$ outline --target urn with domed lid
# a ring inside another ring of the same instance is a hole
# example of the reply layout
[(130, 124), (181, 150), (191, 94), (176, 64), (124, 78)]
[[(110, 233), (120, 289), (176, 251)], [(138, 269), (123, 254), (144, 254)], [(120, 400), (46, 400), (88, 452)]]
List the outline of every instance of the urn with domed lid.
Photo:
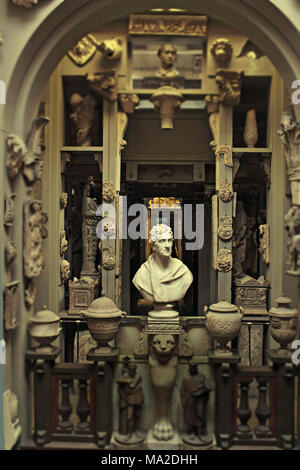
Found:
[(281, 349), (287, 350), (288, 344), (294, 340), (296, 336), (297, 330), (297, 318), (298, 314), (297, 310), (290, 307), (291, 300), (283, 295), (276, 299), (277, 307), (271, 308), (269, 312), (271, 321), (271, 335), (275, 341), (277, 341), (280, 345)]
[(244, 311), (243, 311), (242, 307), (238, 307), (224, 300), (223, 300), (215, 304), (212, 304), (209, 308), (205, 305), (204, 309), (204, 313), (206, 316), (206, 323), (205, 325), (207, 330), (215, 339), (219, 344), (216, 348), (215, 353), (230, 356), (233, 354), (231, 348), (225, 345), (237, 336), (241, 327), (241, 322)]
[(81, 312), (81, 315), (86, 319), (88, 328), (91, 335), (97, 343), (97, 352), (102, 353), (109, 353), (112, 349), (107, 343), (115, 338), (120, 322), (126, 316), (126, 312), (122, 312), (110, 298), (103, 296), (96, 299), (92, 302), (87, 310)]
[(53, 349), (52, 342), (58, 337), (61, 330), (60, 325), (60, 317), (50, 310), (49, 311), (45, 305), (42, 310), (39, 311), (34, 315), (30, 318), (29, 334), (31, 338), (38, 342), (39, 346), (34, 349), (38, 352), (51, 352)]

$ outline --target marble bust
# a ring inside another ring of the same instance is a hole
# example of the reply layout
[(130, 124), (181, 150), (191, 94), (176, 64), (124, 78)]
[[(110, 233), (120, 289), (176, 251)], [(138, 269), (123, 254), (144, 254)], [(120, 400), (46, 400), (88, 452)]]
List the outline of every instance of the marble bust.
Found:
[(167, 79), (176, 78), (179, 74), (174, 65), (177, 57), (177, 52), (175, 46), (171, 44), (163, 44), (158, 50), (157, 54), (160, 60), (160, 68), (156, 75), (158, 77)]
[(164, 224), (158, 224), (153, 227), (150, 232), (150, 244), (153, 252), (145, 263), (144, 262), (133, 278), (133, 283), (146, 300), (153, 302), (154, 306), (154, 310), (149, 312), (149, 316), (153, 318), (160, 318), (164, 317), (173, 318), (178, 316), (178, 312), (173, 309), (175, 302), (182, 300), (193, 280), (193, 276), (189, 269), (179, 259), (171, 257), (173, 238), (173, 234), (171, 228)]

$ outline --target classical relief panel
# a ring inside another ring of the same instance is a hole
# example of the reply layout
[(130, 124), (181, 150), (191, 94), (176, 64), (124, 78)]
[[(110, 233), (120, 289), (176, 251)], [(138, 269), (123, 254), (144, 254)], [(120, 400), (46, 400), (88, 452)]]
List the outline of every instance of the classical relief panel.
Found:
[(24, 249), (23, 253), (24, 271), (25, 276), (30, 279), (40, 275), (45, 265), (45, 260), (43, 252), (42, 240), (47, 236), (47, 230), (45, 226), (45, 222), (47, 219), (46, 214), (42, 212), (42, 205), (41, 201), (35, 200), (30, 200), (24, 203)]
[(175, 15), (177, 16), (169, 15), (130, 15), (129, 26), (129, 33), (134, 35), (139, 34), (145, 35), (149, 34), (154, 35), (172, 35), (197, 36), (202, 37), (206, 36), (207, 30), (207, 17), (194, 15), (193, 16)]
[(68, 55), (73, 62), (78, 66), (83, 66), (91, 60), (95, 53), (97, 49), (97, 41), (93, 35), (89, 34), (84, 37), (74, 45), (72, 49), (68, 51)]

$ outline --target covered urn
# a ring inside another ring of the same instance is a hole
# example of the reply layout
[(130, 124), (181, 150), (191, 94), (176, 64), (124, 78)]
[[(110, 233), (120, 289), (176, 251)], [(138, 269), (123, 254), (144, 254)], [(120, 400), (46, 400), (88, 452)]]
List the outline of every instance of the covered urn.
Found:
[(232, 355), (232, 349), (225, 345), (237, 336), (241, 327), (241, 322), (243, 314), (244, 313), (242, 307), (238, 307), (224, 300), (212, 305), (208, 308), (206, 305), (204, 308), (204, 313), (206, 316), (206, 329), (215, 339), (219, 344), (216, 348), (215, 352), (218, 354), (227, 355)]
[(115, 338), (120, 322), (126, 315), (126, 313), (121, 311), (112, 300), (104, 296), (94, 300), (87, 310), (81, 312), (82, 316), (86, 319), (88, 328), (91, 335), (97, 343), (97, 352), (102, 353), (110, 353), (112, 349), (107, 343)]
[(53, 312), (49, 310), (44, 306), (42, 310), (38, 311), (34, 316), (30, 317), (29, 336), (40, 344), (36, 349), (37, 352), (51, 352), (53, 349), (52, 342), (58, 337), (61, 330), (60, 325), (60, 318)]
[(297, 318), (298, 314), (297, 310), (290, 307), (292, 300), (282, 295), (282, 296), (276, 299), (277, 307), (271, 308), (269, 312), (271, 321), (271, 334), (274, 340), (280, 344), (281, 348), (287, 350), (288, 344), (294, 340), (296, 336), (297, 330)]

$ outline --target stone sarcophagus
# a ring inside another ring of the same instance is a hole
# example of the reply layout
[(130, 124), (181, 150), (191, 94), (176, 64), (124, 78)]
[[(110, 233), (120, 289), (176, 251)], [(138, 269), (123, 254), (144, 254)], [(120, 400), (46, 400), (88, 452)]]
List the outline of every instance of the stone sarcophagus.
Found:
[(267, 305), (268, 290), (270, 286), (269, 281), (265, 280), (263, 276), (259, 277), (257, 280), (247, 275), (243, 277), (235, 279), (235, 289), (234, 302), (236, 306), (242, 306), (245, 314), (263, 314), (261, 315), (268, 314)]

